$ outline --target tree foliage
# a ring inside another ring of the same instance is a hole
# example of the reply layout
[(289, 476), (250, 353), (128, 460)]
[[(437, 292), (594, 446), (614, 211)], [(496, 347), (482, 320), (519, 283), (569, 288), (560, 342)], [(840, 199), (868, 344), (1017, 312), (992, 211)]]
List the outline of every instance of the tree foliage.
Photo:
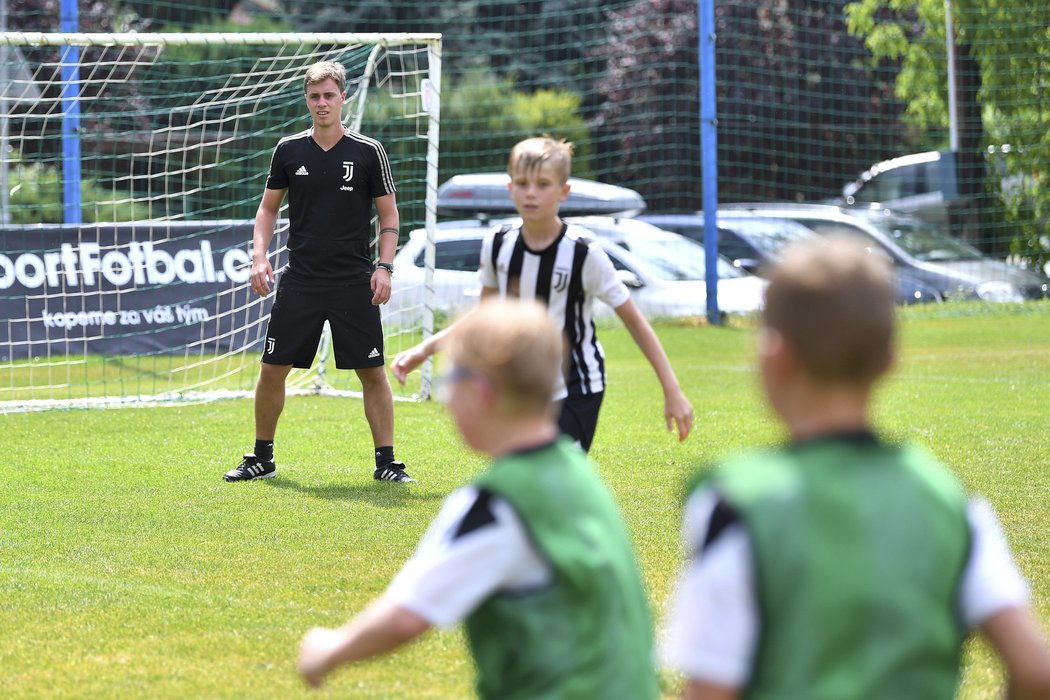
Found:
[[(580, 112), (580, 97), (574, 93), (562, 90), (541, 90), (530, 92), (517, 90), (512, 82), (481, 70), (475, 70), (454, 81), (443, 83), (441, 118), (439, 176), (441, 181), (463, 173), (505, 171), (511, 146), (522, 139), (539, 134), (546, 134), (573, 142), (576, 148), (572, 171), (579, 177), (592, 177), (590, 141), (588, 127)], [(375, 93), (370, 95), (363, 127), (368, 134), (380, 140), (392, 155), (402, 148), (415, 148), (410, 143), (415, 136), (414, 124), (396, 118), (402, 108), (387, 95)], [(423, 222), (424, 182), (398, 177), (398, 200), (403, 222)]]
[[(778, 0), (750, 0), (716, 5), (717, 56), (716, 69), (720, 199), (724, 201), (791, 200), (832, 195), (860, 170), (898, 148), (893, 127), (902, 108), (889, 89), (891, 69), (872, 66), (862, 59), (862, 46), (845, 34), (841, 5), (833, 1), (803, 0), (792, 7)], [(606, 165), (617, 165), (625, 180), (667, 208), (698, 209), (700, 186), (697, 3), (684, 0), (642, 0), (612, 15), (609, 40), (598, 51), (607, 61), (604, 77), (598, 81), (599, 108), (595, 136), (609, 141), (602, 147)], [(682, 182), (692, 183), (683, 192)]]
[[(101, 0), (78, 0), (78, 19), (79, 31), (88, 32), (118, 32), (144, 29), (148, 23), (131, 7)], [(5, 0), (7, 15), (7, 30), (14, 31), (57, 32), (60, 28), (60, 16), (61, 0)], [(148, 1), (136, 4), (148, 6)]]
[[(593, 121), (594, 136), (601, 144), (600, 167), (616, 171), (621, 180), (639, 189), (649, 201), (661, 201), (661, 205), (673, 208), (696, 208), (699, 189), (698, 88), (696, 4), (685, 0), (644, 0), (610, 15), (609, 41), (597, 48), (594, 54), (605, 62), (605, 71), (596, 86), (600, 105)], [(697, 183), (693, 190), (668, 202), (667, 193), (681, 189), (677, 184), (683, 181)]]
[(388, 0), (360, 0), (353, 2), (334, 2), (330, 0), (283, 0), (284, 15), (301, 31), (442, 32), (447, 70), (456, 75), (482, 70), (513, 81), (523, 90), (550, 88), (585, 93), (595, 68), (588, 49), (604, 34), (606, 19), (603, 7), (623, 3), (596, 3), (591, 0), (461, 0), (453, 2), (392, 2)]
[[(527, 132), (553, 131), (578, 143), (577, 173), (640, 189), (654, 209), (696, 209), (700, 201), (700, 164), (696, 0), (449, 0), (255, 0), (251, 2), (180, 0), (80, 0), (83, 31), (187, 31), (205, 19), (229, 16), (234, 5), (302, 32), (442, 32), (444, 41), (441, 177), (472, 170), (502, 169), (508, 146)], [(736, 0), (716, 3), (719, 181), (722, 201), (822, 199), (837, 195), (843, 183), (876, 161), (914, 151), (948, 147), (944, 0), (855, 0), (845, 15), (848, 0)], [(1014, 248), (1035, 260), (1046, 232), (1050, 126), (1048, 68), (1050, 1), (954, 0), (958, 43), (962, 185), (982, 207), (981, 220), (1002, 237), (1009, 220)], [(9, 25), (15, 29), (56, 31), (59, 0), (8, 0)], [(991, 195), (1001, 178), (1022, 183), (1007, 201)], [(983, 155), (989, 145), (1012, 144), (990, 167)], [(101, 54), (88, 54), (84, 60), (98, 64)]]
[(120, 6), (142, 19), (150, 31), (174, 31), (184, 27), (224, 20), (237, 3), (237, 0), (178, 0), (178, 2), (158, 2), (154, 0), (120, 0)]
[[(11, 224), (21, 225), (64, 222), (64, 210), (62, 174), (59, 168), (39, 163), (23, 163), (17, 151), (9, 154), (9, 163), (13, 166), (8, 184), (10, 188)], [(130, 221), (146, 217), (147, 209), (144, 205), (135, 203), (130, 197), (118, 195), (88, 177), (81, 184), (81, 209), (82, 221), (86, 223)]]
[[(960, 131), (971, 139), (961, 144), (961, 158), (980, 158), (982, 163), (989, 150), (999, 154), (978, 186), (995, 196), (990, 210), (984, 212), (985, 238), (1009, 239), (1011, 251), (1037, 266), (1046, 262), (1050, 248), (1047, 226), (1050, 212), (1050, 112), (1046, 107), (1050, 100), (1050, 23), (1050, 0), (1031, 0), (1025, 3), (986, 2), (979, 0), (957, 0), (953, 6), (954, 42), (970, 65), (961, 64), (956, 72), (962, 84), (972, 84), (972, 96), (960, 95), (964, 106), (971, 101), (978, 106), (968, 118), (960, 117)], [(902, 66), (896, 82), (896, 94), (908, 104), (907, 117), (917, 128), (945, 133), (949, 120), (945, 5), (943, 0), (858, 0), (847, 7), (849, 31), (863, 38), (875, 60), (898, 60)], [(1003, 182), (1018, 178), (1026, 184), (1018, 190), (1004, 191)], [(986, 247), (995, 248), (994, 241), (985, 240)], [(962, 184), (967, 184), (965, 172), (960, 173)]]

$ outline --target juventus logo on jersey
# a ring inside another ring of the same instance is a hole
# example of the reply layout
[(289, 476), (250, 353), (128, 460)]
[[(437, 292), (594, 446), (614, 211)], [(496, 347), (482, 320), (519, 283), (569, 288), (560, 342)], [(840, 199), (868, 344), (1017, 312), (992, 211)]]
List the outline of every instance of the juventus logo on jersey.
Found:
[(266, 341), (266, 354), (272, 354), (275, 348), (275, 338), (269, 336)]
[(354, 166), (353, 162), (344, 161), (342, 164), (343, 166), (343, 180), (348, 182), (352, 179)]
[(570, 275), (570, 271), (563, 268), (561, 269), (554, 269), (552, 276), (552, 286), (553, 290), (560, 292), (564, 291), (567, 287)]

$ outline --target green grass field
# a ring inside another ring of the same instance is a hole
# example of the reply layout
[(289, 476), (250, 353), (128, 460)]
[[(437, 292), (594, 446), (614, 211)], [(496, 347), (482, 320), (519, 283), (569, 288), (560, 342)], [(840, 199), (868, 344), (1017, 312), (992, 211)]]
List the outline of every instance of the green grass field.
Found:
[[(439, 404), (397, 403), (397, 452), (420, 482), (406, 488), (371, 481), (371, 444), (359, 400), (293, 396), (282, 420), (277, 443), (278, 478), (265, 482), (226, 485), (221, 477), (252, 444), (252, 402), (241, 400), (179, 407), (0, 415), (0, 475), (0, 686), (4, 698), (291, 698), (311, 696), (293, 672), (298, 640), (310, 625), (338, 625), (384, 589), (448, 493), (484, 467), (484, 460), (462, 448)], [(1050, 303), (1014, 307), (940, 306), (903, 312), (900, 367), (876, 395), (876, 425), (889, 437), (923, 441), (997, 508), (1046, 627), (1050, 611)], [(695, 433), (682, 445), (663, 432), (660, 387), (623, 329), (603, 330), (611, 382), (593, 455), (614, 490), (633, 532), (656, 616), (660, 619), (680, 560), (678, 529), (682, 483), (694, 468), (740, 448), (779, 440), (782, 435), (760, 400), (751, 361), (754, 332), (745, 325), (719, 328), (659, 325), (659, 333), (697, 413)], [(392, 656), (336, 673), (321, 696), (365, 698), (458, 698), (471, 696), (472, 672), (460, 632), (435, 632)], [(987, 649), (970, 645), (960, 697), (998, 698), (1002, 676)]]

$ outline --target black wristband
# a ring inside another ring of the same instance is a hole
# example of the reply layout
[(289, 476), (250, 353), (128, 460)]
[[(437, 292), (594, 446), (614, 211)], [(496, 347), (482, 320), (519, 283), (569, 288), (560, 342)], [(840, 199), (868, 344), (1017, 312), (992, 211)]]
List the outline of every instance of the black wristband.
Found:
[(392, 276), (394, 271), (394, 266), (390, 263), (380, 262), (376, 262), (375, 265), (376, 270), (381, 268), (385, 270)]

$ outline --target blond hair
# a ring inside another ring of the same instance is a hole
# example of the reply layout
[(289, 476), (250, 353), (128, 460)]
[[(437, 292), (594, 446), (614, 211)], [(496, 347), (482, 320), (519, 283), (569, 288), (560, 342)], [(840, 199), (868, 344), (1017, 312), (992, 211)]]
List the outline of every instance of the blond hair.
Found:
[(346, 93), (346, 72), (344, 67), (340, 64), (329, 61), (321, 61), (310, 66), (307, 70), (304, 80), (304, 93), (309, 89), (310, 85), (317, 84), (329, 79), (334, 80), (339, 88), (340, 93)]
[(871, 252), (856, 239), (831, 238), (796, 244), (786, 249), (781, 262), (772, 269), (763, 314), (764, 325), (777, 331), (787, 342), (808, 374), (818, 382), (871, 383), (888, 368), (893, 352), (895, 307), (892, 274), (889, 262), (882, 256)]
[(448, 355), (454, 366), (483, 377), (493, 386), (499, 404), (509, 415), (532, 416), (549, 412), (559, 374), (563, 371), (563, 339), (561, 330), (550, 318), (546, 308), (536, 302), (502, 298), (487, 300), (456, 323), (449, 340)]
[(562, 140), (556, 140), (547, 136), (526, 139), (518, 143), (512, 148), (508, 161), (508, 173), (513, 177), (518, 174), (529, 173), (534, 173), (545, 165), (550, 165), (563, 184), (570, 178), (573, 149), (572, 143)]

